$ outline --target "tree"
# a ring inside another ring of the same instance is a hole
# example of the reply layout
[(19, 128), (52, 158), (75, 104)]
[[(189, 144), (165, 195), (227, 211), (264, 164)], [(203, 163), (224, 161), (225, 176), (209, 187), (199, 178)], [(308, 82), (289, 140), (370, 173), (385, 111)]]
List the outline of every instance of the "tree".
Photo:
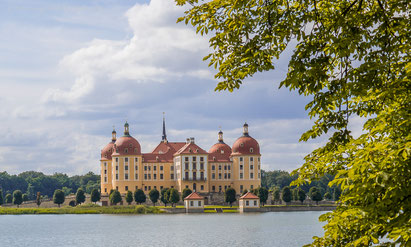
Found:
[(306, 198), (306, 194), (304, 190), (298, 187), (298, 192), (297, 190), (298, 198), (298, 199), (301, 203), (302, 205), (303, 203)]
[(134, 193), (134, 199), (136, 203), (140, 204), (145, 202), (146, 200), (146, 196), (142, 190), (141, 189), (137, 189)]
[(79, 188), (76, 193), (76, 204), (81, 204), (85, 202), (86, 197), (83, 189), (81, 188)]
[(125, 199), (129, 206), (133, 201), (133, 193), (131, 191), (127, 191), (125, 197)]
[(36, 197), (36, 203), (38, 207), (41, 205), (41, 193), (39, 192), (37, 192)]
[(257, 194), (260, 199), (261, 205), (262, 203), (263, 207), (266, 202), (267, 201), (269, 192), (268, 191), (265, 187), (259, 187), (258, 190), (258, 194)]
[(330, 192), (327, 192), (324, 194), (324, 198), (328, 200), (331, 200), (332, 198), (332, 197)]
[[(313, 127), (301, 136), (301, 142), (331, 132), (328, 142), (305, 157), (305, 163), (294, 174), (299, 174), (299, 178), (291, 185), (303, 185), (329, 172), (337, 178), (328, 185), (340, 185), (343, 192), (336, 210), (320, 218), (327, 223), (323, 237), (315, 238), (313, 245), (322, 246), (335, 246), (383, 244), (387, 240), (399, 245), (404, 245), (410, 240), (409, 221), (411, 214), (411, 170), (409, 165), (411, 125), (409, 109), (410, 105), (409, 77), (410, 65), (409, 55), (411, 40), (409, 33), (409, 1), (402, 0), (382, 1), (328, 1), (324, 0), (312, 1), (214, 1), (176, 0), (179, 5), (190, 4), (190, 8), (179, 20), (196, 27), (200, 34), (210, 33), (210, 45), (215, 51), (205, 57), (217, 70), (216, 78), (220, 80), (216, 90), (233, 90), (239, 87), (244, 80), (258, 72), (273, 70), (276, 61), (291, 42), (296, 43), (289, 62), (287, 77), (279, 84), (313, 99), (305, 106), (309, 116), (315, 119)], [(365, 117), (362, 134), (355, 136), (351, 135), (351, 123), (359, 117)]]
[(162, 203), (163, 202), (166, 208), (168, 201), (169, 195), (168, 191), (170, 190), (167, 188), (165, 188), (161, 190), (161, 195), (160, 199)]
[(13, 204), (17, 205), (18, 208), (20, 204), (21, 205), (23, 201), (22, 192), (19, 190), (15, 190), (13, 193)]
[(71, 188), (66, 187), (62, 187), (62, 191), (64, 192), (65, 196), (67, 196), (71, 194), (72, 190)]
[(275, 187), (272, 193), (273, 195), (272, 194), (274, 202), (278, 202), (282, 203), (281, 202), (280, 198), (281, 200), (280, 193), (280, 189), (279, 187)]
[(177, 190), (173, 188), (172, 187), (169, 191), (169, 200), (168, 200), (172, 205), (173, 208), (174, 206), (174, 204), (178, 203), (180, 200), (180, 196)]
[(155, 189), (152, 189), (149, 193), (149, 197), (154, 206), (156, 205), (154, 204), (158, 201), (159, 197), (160, 194), (158, 190), (154, 188)]
[(230, 207), (232, 207), (232, 203), (236, 201), (236, 193), (235, 189), (230, 187), (231, 188), (228, 188), (225, 192), (225, 202), (226, 202), (230, 204)]
[(309, 192), (309, 197), (310, 195), (311, 200), (315, 201), (317, 205), (319, 204), (317, 203), (323, 199), (323, 198), (321, 193), (317, 187), (312, 187)]
[(91, 192), (91, 201), (95, 203), (99, 201), (100, 201), (101, 197), (101, 195), (98, 189), (93, 189)]
[(292, 188), (292, 200), (297, 201), (298, 199), (298, 188), (294, 188), (293, 190)]
[(33, 185), (29, 183), (28, 185), (26, 194), (28, 195), (28, 199), (30, 200), (34, 200), (36, 195), (35, 194), (35, 189)]
[(64, 203), (65, 199), (65, 196), (63, 191), (59, 189), (55, 190), (53, 197), (53, 201), (56, 205), (57, 203), (59, 208), (60, 206), (60, 205)]
[(3, 205), (4, 201), (3, 196), (3, 192), (1, 188), (0, 189), (0, 206)]
[(24, 202), (25, 202), (29, 200), (29, 198), (27, 194), (25, 192), (22, 196), (23, 203)]
[(337, 186), (334, 190), (333, 196), (333, 200), (336, 201), (338, 201), (340, 198), (341, 194), (341, 190), (339, 186)]
[(292, 194), (291, 190), (289, 186), (287, 186), (283, 188), (282, 193), (282, 199), (287, 205), (290, 201), (291, 203), (292, 198)]
[(184, 188), (182, 194), (182, 199), (186, 198), (186, 197), (192, 193), (192, 190), (188, 188)]
[(242, 193), (241, 195), (244, 195), (249, 192), (248, 191), (246, 188)]
[(13, 198), (11, 194), (9, 193), (7, 193), (5, 197), (5, 203), (10, 204), (8, 203), (12, 203)]
[(110, 195), (109, 197), (110, 203), (116, 205), (122, 201), (122, 197), (119, 191), (118, 190), (114, 190)]

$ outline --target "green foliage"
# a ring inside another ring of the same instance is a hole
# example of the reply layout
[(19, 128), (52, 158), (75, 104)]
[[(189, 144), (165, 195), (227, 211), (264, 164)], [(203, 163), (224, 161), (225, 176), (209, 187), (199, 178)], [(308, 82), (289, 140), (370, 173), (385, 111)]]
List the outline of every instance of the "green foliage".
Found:
[(133, 201), (133, 193), (131, 191), (127, 191), (125, 197), (125, 199), (129, 206)]
[(71, 194), (72, 193), (72, 189), (67, 187), (63, 187), (61, 190), (64, 192), (65, 196), (67, 196)]
[(232, 203), (236, 201), (236, 193), (235, 189), (230, 187), (231, 188), (228, 188), (225, 192), (225, 202), (229, 203), (231, 208), (232, 204)]
[(297, 193), (298, 199), (301, 203), (302, 205), (303, 203), (306, 198), (306, 194), (304, 190), (299, 187), (298, 186)]
[(109, 199), (111, 204), (116, 205), (122, 201), (122, 198), (120, 192), (117, 190), (115, 190), (110, 194)]
[(182, 199), (184, 199), (193, 192), (192, 191), (192, 190), (188, 188), (184, 188), (182, 194)]
[(335, 187), (337, 188), (335, 189), (333, 195), (333, 199), (334, 201), (338, 201), (340, 199), (341, 193), (341, 189), (339, 187)]
[(144, 190), (138, 189), (134, 192), (134, 199), (136, 203), (140, 204), (145, 202), (146, 200), (146, 196), (143, 191)]
[(4, 201), (3, 196), (3, 192), (1, 188), (0, 189), (0, 206), (3, 205)]
[(81, 204), (85, 202), (86, 197), (83, 189), (79, 188), (76, 193), (76, 204)]
[(60, 206), (60, 205), (64, 203), (65, 199), (65, 196), (63, 191), (59, 189), (55, 190), (53, 197), (53, 201), (56, 205), (57, 203), (59, 208)]
[(163, 202), (164, 205), (167, 206), (169, 195), (169, 189), (167, 188), (165, 188), (161, 190), (161, 195), (160, 199), (162, 203)]
[(18, 208), (20, 204), (21, 205), (23, 202), (22, 192), (19, 190), (17, 190), (13, 192), (13, 204), (17, 205)]
[(4, 193), (11, 193), (15, 190), (20, 190), (24, 193), (28, 194), (30, 200), (36, 199), (35, 198), (37, 190), (43, 195), (50, 197), (52, 197), (55, 190), (65, 187), (74, 191), (81, 187), (86, 190), (87, 193), (91, 193), (92, 188), (99, 188), (100, 184), (100, 176), (90, 172), (81, 176), (78, 175), (70, 177), (65, 174), (60, 173), (56, 173), (52, 175), (46, 175), (40, 172), (31, 171), (27, 171), (16, 175), (10, 175), (6, 172), (0, 172), (0, 188), (3, 188)]
[(287, 186), (283, 188), (282, 191), (282, 200), (287, 203), (291, 202), (292, 198), (292, 194), (291, 190), (289, 186)]
[(159, 197), (159, 193), (160, 194), (158, 190), (154, 188), (155, 189), (152, 189), (149, 193), (149, 197), (154, 206), (156, 205), (154, 204), (158, 201)]
[(41, 204), (41, 197), (42, 199), (41, 194), (40, 192), (37, 192), (36, 197), (36, 205), (39, 207)]
[(23, 202), (25, 202), (29, 200), (29, 198), (27, 194), (23, 194), (22, 196)]
[(242, 192), (241, 196), (246, 194), (247, 192), (248, 194), (248, 190), (246, 189)]
[(327, 192), (324, 194), (324, 198), (328, 200), (331, 200), (332, 198), (331, 193)]
[(280, 192), (280, 188), (278, 187), (274, 187), (272, 194), (274, 202), (281, 202), (280, 199), (281, 199), (280, 194), (281, 196)]
[(173, 188), (169, 189), (169, 200), (168, 198), (169, 203), (171, 203), (174, 208), (174, 204), (178, 203), (180, 200), (180, 196), (177, 190)]
[[(205, 57), (217, 70), (216, 78), (221, 80), (216, 90), (233, 90), (240, 87), (242, 82), (256, 73), (274, 69), (274, 64), (292, 40), (296, 44), (289, 64), (286, 78), (280, 83), (280, 87), (286, 87), (312, 99), (306, 106), (309, 117), (315, 119), (313, 127), (301, 136), (301, 140), (306, 141), (330, 132), (328, 143), (306, 156), (304, 165), (295, 172), (300, 177), (291, 185), (303, 185), (328, 173), (336, 177), (329, 186), (341, 186), (342, 193), (337, 210), (320, 218), (327, 222), (324, 237), (315, 238), (313, 246), (336, 246), (407, 245), (411, 240), (410, 222), (411, 214), (411, 171), (409, 159), (411, 150), (410, 91), (410, 63), (411, 37), (410, 32), (409, 1), (403, 0), (381, 1), (329, 1), (325, 0), (311, 1), (263, 1), (259, 0), (237, 1), (213, 1), (177, 0), (178, 4), (191, 4), (185, 15), (178, 20), (195, 26), (200, 34), (211, 33), (210, 45), (215, 51)], [(351, 123), (360, 117), (366, 118), (361, 135), (354, 137), (351, 133)], [(392, 242), (385, 244), (386, 239)]]
[(101, 197), (101, 195), (98, 189), (93, 189), (91, 192), (91, 201), (95, 203), (99, 201), (100, 201)]
[(316, 202), (316, 204), (319, 204), (317, 203), (323, 199), (323, 198), (321, 193), (317, 187), (312, 187), (309, 192), (309, 195), (311, 199), (312, 200)]
[(13, 215), (30, 214), (155, 214), (162, 213), (160, 209), (156, 207), (150, 207), (141, 205), (135, 206), (121, 206), (103, 207), (93, 204), (85, 204), (80, 206), (74, 207), (48, 208), (16, 208), (0, 207), (0, 215), (15, 214)]
[(7, 195), (6, 193), (5, 199), (5, 203), (10, 204), (8, 203), (12, 203), (13, 197), (9, 192)]
[(260, 202), (262, 205), (263, 207), (266, 202), (267, 201), (269, 192), (268, 191), (265, 187), (260, 187), (258, 188), (257, 189), (257, 193), (256, 195), (260, 198)]

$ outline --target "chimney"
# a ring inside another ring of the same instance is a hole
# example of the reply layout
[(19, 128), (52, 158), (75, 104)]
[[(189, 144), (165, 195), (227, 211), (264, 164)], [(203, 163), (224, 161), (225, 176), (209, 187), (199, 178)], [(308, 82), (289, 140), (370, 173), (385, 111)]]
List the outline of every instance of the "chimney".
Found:
[(186, 143), (190, 143), (190, 138), (186, 138)]
[(194, 137), (190, 137), (190, 143), (193, 143), (194, 145), (194, 139), (195, 141)]

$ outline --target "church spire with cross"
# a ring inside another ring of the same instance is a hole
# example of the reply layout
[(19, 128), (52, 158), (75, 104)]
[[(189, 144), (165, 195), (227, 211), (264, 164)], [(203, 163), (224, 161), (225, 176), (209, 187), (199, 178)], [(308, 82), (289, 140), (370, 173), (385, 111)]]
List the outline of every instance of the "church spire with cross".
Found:
[(165, 123), (165, 112), (163, 112), (163, 129), (162, 140), (163, 142), (167, 142), (166, 130)]

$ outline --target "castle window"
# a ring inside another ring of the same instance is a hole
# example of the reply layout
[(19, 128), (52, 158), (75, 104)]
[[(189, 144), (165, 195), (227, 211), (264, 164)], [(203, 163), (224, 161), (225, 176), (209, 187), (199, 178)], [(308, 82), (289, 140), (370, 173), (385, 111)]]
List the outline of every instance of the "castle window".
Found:
[(228, 168), (229, 171), (231, 168), (231, 166), (230, 165), (227, 166)]
[(192, 161), (196, 161), (196, 157), (194, 155), (192, 158)]
[(204, 170), (204, 163), (200, 163), (200, 169), (203, 170)]
[(107, 154), (105, 154), (104, 157), (107, 158)]
[(215, 173), (212, 173), (212, 179), (215, 179)]
[(230, 173), (228, 173), (228, 179), (230, 179)]
[(250, 173), (250, 179), (253, 179), (254, 178), (253, 173)]
[(215, 186), (212, 186), (212, 191), (215, 192)]
[(243, 165), (240, 165), (240, 170), (243, 170)]
[(222, 190), (222, 186), (220, 184), (219, 188), (219, 192), (223, 191)]
[(104, 177), (104, 182), (107, 182), (107, 177)]
[(125, 191), (128, 191), (128, 186), (125, 186)]
[(225, 172), (224, 177), (224, 179), (227, 179), (227, 174)]
[(153, 166), (153, 170), (156, 171), (156, 166)]
[(144, 179), (147, 180), (147, 174), (144, 174)]
[(138, 174), (135, 174), (135, 180), (138, 180)]
[(107, 193), (107, 188), (104, 189), (105, 193)]
[(128, 162), (128, 157), (125, 157), (125, 162)]
[(252, 186), (251, 184), (250, 189), (253, 190), (253, 185)]
[(118, 164), (118, 158), (116, 156), (116, 161)]
[(104, 174), (107, 174), (107, 170), (104, 170)]
[(227, 166), (225, 164), (224, 169), (225, 170), (227, 170)]
[(218, 174), (219, 176), (218, 175), (219, 179), (222, 179), (222, 174), (221, 173)]
[[(204, 189), (204, 185), (201, 185), (201, 189), (199, 189), (203, 191)], [(199, 205), (201, 206), (201, 201), (199, 202), (200, 204)]]
[(253, 148), (250, 148), (250, 153), (253, 153)]
[(174, 174), (170, 174), (170, 179), (174, 180), (172, 179), (174, 179)]
[(216, 157), (213, 157), (213, 160), (216, 161)]
[(243, 179), (243, 173), (240, 173), (240, 179)]
[(240, 147), (244, 147), (244, 143), (242, 143), (241, 142)]
[(219, 170), (222, 170), (222, 166), (220, 164), (219, 166)]
[(137, 153), (137, 148), (134, 148), (134, 153)]
[(194, 207), (192, 206), (194, 206), (194, 202), (192, 201), (190, 201), (190, 206)]
[(117, 165), (116, 167), (116, 171), (118, 171), (119, 170), (119, 166)]
[(258, 205), (257, 204), (257, 201), (256, 200), (252, 201), (254, 202), (254, 206)]
[(260, 158), (258, 158), (258, 162), (260, 162)]
[(128, 180), (128, 173), (125, 173), (125, 180)]
[(250, 201), (246, 200), (246, 206), (249, 206), (249, 202)]
[(196, 149), (196, 153), (200, 152), (199, 151), (199, 149)]
[(147, 166), (144, 166), (144, 170), (147, 171)]
[(163, 166), (160, 166), (160, 171), (163, 171)]
[(135, 163), (138, 163), (138, 158), (135, 158)]
[(135, 190), (138, 190), (138, 186), (135, 186)]
[(125, 165), (125, 170), (128, 171), (128, 165)]
[(221, 154), (224, 154), (224, 150), (222, 148), (221, 150)]
[(212, 165), (212, 170), (215, 170), (215, 165)]
[(189, 158), (187, 157), (185, 157), (185, 161), (189, 161)]
[(253, 157), (250, 157), (250, 162), (253, 162)]
[(118, 180), (118, 174), (116, 174), (116, 180)]
[(200, 157), (200, 161), (204, 161), (204, 157)]
[(170, 167), (170, 171), (173, 171), (173, 167), (174, 168), (172, 164)]
[(151, 170), (151, 166), (148, 166), (148, 170), (150, 171)]
[(148, 179), (151, 180), (151, 174), (148, 174)]
[(124, 151), (126, 153), (128, 153), (128, 148), (125, 148)]
[(194, 161), (193, 165), (193, 169), (196, 169), (196, 163)]
[(189, 168), (189, 163), (185, 163), (185, 169), (188, 170)]
[(162, 181), (163, 177), (163, 174), (160, 174), (160, 178)]
[(253, 169), (253, 165), (250, 165), (250, 169), (252, 170)]
[(243, 185), (240, 185), (240, 193), (244, 192), (243, 191)]
[(240, 162), (243, 162), (243, 157), (240, 157)]
[(153, 174), (153, 179), (156, 180), (157, 178), (156, 174)]
[(147, 186), (144, 186), (144, 190), (147, 191)]
[(260, 173), (258, 173), (258, 177), (260, 180)]
[(138, 169), (138, 165), (136, 165), (135, 168), (136, 172)]
[(129, 145), (130, 149), (132, 146), (131, 142)]

